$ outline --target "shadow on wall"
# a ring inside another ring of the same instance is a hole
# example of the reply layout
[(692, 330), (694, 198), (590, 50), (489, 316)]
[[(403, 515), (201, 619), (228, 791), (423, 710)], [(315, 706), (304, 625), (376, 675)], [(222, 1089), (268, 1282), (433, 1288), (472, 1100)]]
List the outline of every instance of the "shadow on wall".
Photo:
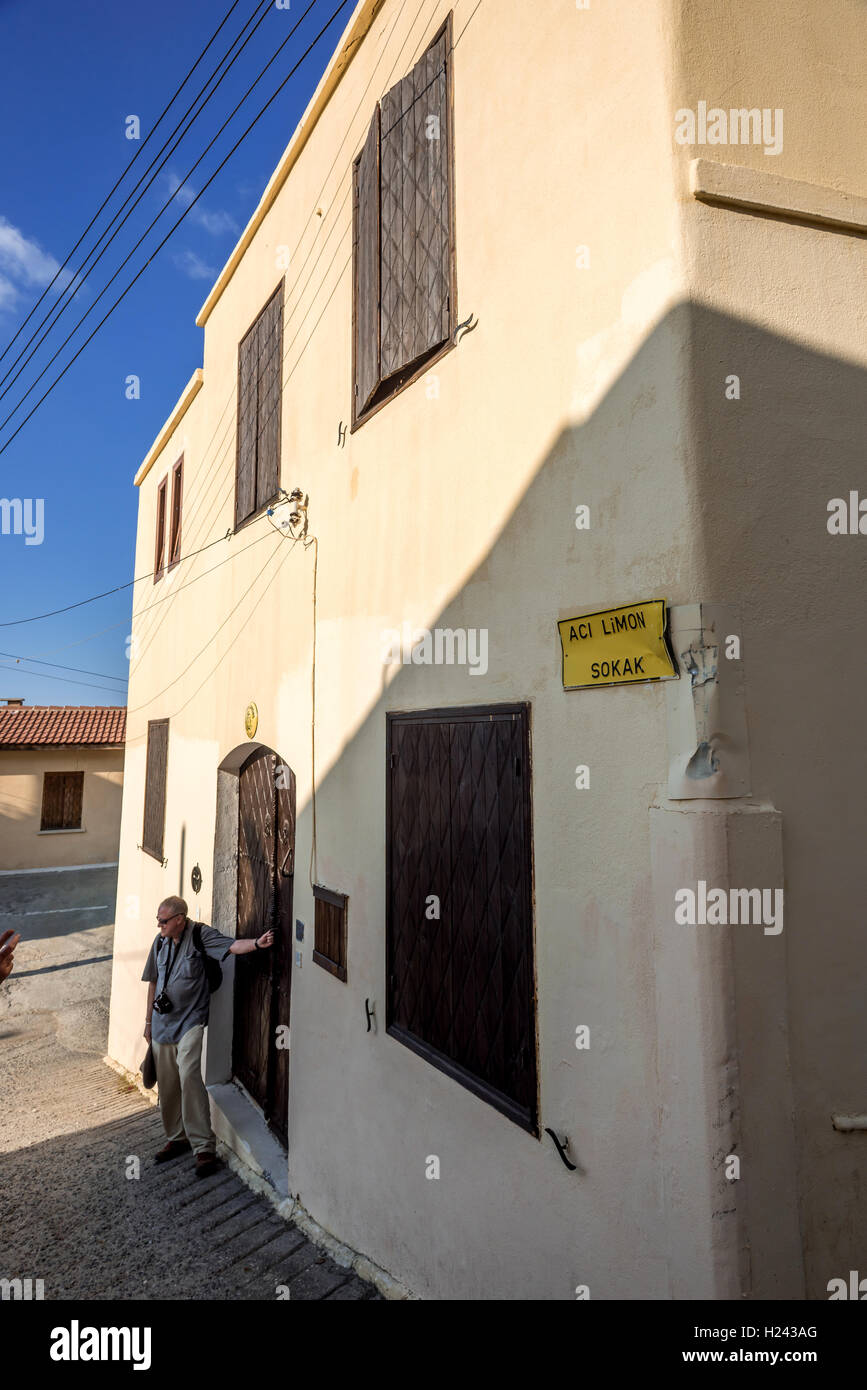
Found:
[[(668, 312), (584, 423), (559, 434), (514, 513), (475, 572), (431, 625), (488, 631), (488, 672), (466, 677), (464, 694), (456, 698), (453, 672), (443, 701), (436, 668), (402, 665), (317, 790), (319, 880), (340, 890), (340, 865), (329, 853), (329, 827), (355, 817), (366, 862), (385, 864), (385, 715), (390, 710), (530, 700), (534, 743), (533, 811), (538, 905), (557, 887), (576, 903), (573, 960), (546, 963), (546, 973), (564, 971), (557, 992), (598, 969), (597, 940), (581, 910), (603, 854), (620, 842), (623, 808), (646, 808), (655, 790), (665, 796), (666, 749), (656, 746), (627, 764), (623, 750), (636, 744), (628, 725), (650, 718), (657, 695), (642, 685), (601, 692), (562, 692), (556, 619), (581, 612), (661, 596), (671, 604), (713, 600), (740, 606), (754, 801), (770, 802), (783, 813), (790, 1034), (808, 1297), (823, 1296), (834, 1264), (854, 1268), (867, 1240), (867, 1219), (856, 1197), (867, 1176), (864, 1148), (830, 1130), (832, 1108), (862, 1104), (867, 1082), (857, 1000), (863, 1000), (860, 860), (867, 831), (863, 792), (867, 755), (859, 731), (866, 660), (855, 627), (864, 606), (867, 537), (830, 535), (827, 525), (831, 498), (847, 498), (862, 478), (867, 400), (863, 370), (730, 316), (685, 303)], [(611, 795), (579, 798), (565, 821), (550, 805), (550, 788), (578, 762), (609, 764)], [(379, 936), (363, 953), (375, 971), (359, 972), (350, 928), (350, 980), (359, 992), (384, 999), (384, 923), (373, 917), (363, 929)], [(630, 970), (653, 973), (636, 919), (623, 923)], [(626, 872), (638, 881), (650, 877), (645, 818), (644, 840), (627, 851)], [(384, 773), (373, 804), (366, 770), (373, 747)], [(503, 413), (522, 409), (517, 381), (503, 383)], [(653, 1091), (653, 1045), (645, 1039), (644, 1056), (634, 1063)], [(546, 864), (562, 866), (557, 885), (540, 882), (540, 843)], [(309, 803), (298, 811), (299, 842), (310, 842)], [(490, 453), (489, 427), (480, 411), (478, 449)], [(590, 506), (590, 530), (574, 527), (577, 505)], [(543, 1037), (547, 1007), (544, 980), (538, 998)], [(727, 398), (727, 377), (739, 377), (739, 397)], [(566, 727), (575, 729), (574, 746), (561, 747)], [(544, 1118), (546, 1067), (540, 1057)], [(537, 963), (544, 948), (537, 919)]]

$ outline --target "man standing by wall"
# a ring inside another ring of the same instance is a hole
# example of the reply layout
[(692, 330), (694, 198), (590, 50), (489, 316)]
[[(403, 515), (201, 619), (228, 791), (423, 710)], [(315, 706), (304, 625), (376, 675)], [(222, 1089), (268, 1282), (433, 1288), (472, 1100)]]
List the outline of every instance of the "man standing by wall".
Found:
[(159, 1163), (193, 1150), (196, 1156), (196, 1177), (205, 1177), (217, 1170), (216, 1139), (211, 1127), (209, 1098), (202, 1075), (201, 1059), (204, 1030), (208, 1020), (211, 994), (204, 957), (220, 962), (230, 954), (239, 955), (273, 946), (273, 933), (268, 931), (258, 938), (231, 939), (208, 925), (193, 923), (187, 916), (187, 903), (179, 897), (169, 897), (160, 904), (157, 915), (160, 931), (151, 948), (141, 979), (149, 983), (144, 1037), (153, 1046), (161, 1113), (168, 1143), (154, 1156)]

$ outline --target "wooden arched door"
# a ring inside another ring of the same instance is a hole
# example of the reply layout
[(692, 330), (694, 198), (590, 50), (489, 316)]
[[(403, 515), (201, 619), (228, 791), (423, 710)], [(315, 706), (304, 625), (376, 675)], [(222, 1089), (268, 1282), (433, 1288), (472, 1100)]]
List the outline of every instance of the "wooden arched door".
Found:
[(270, 929), (275, 933), (274, 950), (250, 954), (236, 961), (234, 993), (233, 1073), (264, 1112), (267, 1123), (284, 1145), (288, 1145), (288, 1083), (289, 1051), (285, 1044), (290, 1021), (292, 943), (292, 908), (295, 841), (295, 776), (270, 750), (256, 751), (241, 770), (239, 791), (237, 937), (255, 937)]

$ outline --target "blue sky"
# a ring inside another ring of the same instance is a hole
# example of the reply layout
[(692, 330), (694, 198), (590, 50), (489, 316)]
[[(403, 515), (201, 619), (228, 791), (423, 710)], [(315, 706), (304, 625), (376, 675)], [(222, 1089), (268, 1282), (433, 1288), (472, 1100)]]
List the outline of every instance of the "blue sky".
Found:
[[(44, 534), (40, 544), (27, 544), (24, 534), (0, 534), (0, 687), (0, 696), (23, 697), (28, 704), (125, 704), (131, 589), (47, 620), (8, 625), (125, 583), (133, 577), (137, 493), (131, 482), (137, 467), (202, 356), (202, 334), (194, 319), (274, 169), (355, 6), (350, 0), (305, 62), (115, 312), (0, 458), (0, 498), (20, 499), (35, 532), (40, 498), (44, 503)], [(0, 347), (3, 351), (156, 121), (231, 5), (231, 0), (150, 0), (147, 5), (110, 0), (0, 0)], [(67, 281), (63, 274), (0, 365), (0, 421), (5, 420), (33, 381), (38, 386), (0, 431), (0, 448), (110, 306), (199, 189), (336, 9), (340, 0), (316, 0), (313, 9), (187, 184), (183, 179), (230, 112), (311, 1), (293, 0), (288, 11), (261, 0), (242, 0), (72, 261), (76, 268), (245, 24), (266, 11), (262, 24), (84, 285), (80, 287), (30, 363), (13, 362)], [(96, 298), (171, 193), (182, 190), (103, 299)], [(46, 363), (91, 305), (93, 310), (50, 370)], [(127, 117), (140, 117), (141, 141), (126, 139)], [(127, 400), (127, 377), (140, 378), (140, 399)], [(33, 657), (55, 666), (14, 660)]]

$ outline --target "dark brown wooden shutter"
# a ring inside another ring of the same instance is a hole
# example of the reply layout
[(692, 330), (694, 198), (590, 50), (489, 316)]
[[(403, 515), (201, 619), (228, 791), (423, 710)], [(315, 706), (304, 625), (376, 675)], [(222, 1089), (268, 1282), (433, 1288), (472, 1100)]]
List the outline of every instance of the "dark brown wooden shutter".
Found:
[(449, 196), (450, 133), (447, 89), (447, 31), (442, 34), (408, 75), (381, 99), (381, 163), (381, 372), (384, 380), (445, 341), (449, 334), (451, 231)]
[(166, 799), (167, 759), (169, 720), (148, 721), (148, 729), (142, 848), (157, 859), (162, 860), (163, 855)]
[(41, 823), (41, 830), (81, 829), (83, 789), (84, 773), (80, 771), (71, 772), (46, 772), (43, 777), (43, 793)]
[(183, 482), (183, 456), (172, 469), (172, 483), (170, 536), (168, 562), (169, 567), (178, 563), (180, 556), (182, 516)]
[(257, 421), (256, 510), (274, 498), (279, 486), (282, 388), (283, 284), (267, 305), (258, 322), (258, 402)]
[(363, 150), (355, 168), (354, 225), (354, 247), (355, 415), (362, 414), (380, 383), (380, 113), (377, 107)]
[(82, 811), (84, 772), (66, 772), (64, 779), (63, 806), (63, 827), (67, 829), (80, 829), (82, 821)]
[[(528, 716), (526, 706), (496, 707), (388, 716), (388, 770), (387, 1031), (526, 1128), (536, 1131), (536, 1050), (531, 892)], [(427, 916), (431, 898), (439, 898), (439, 918)]]
[(256, 505), (256, 463), (258, 420), (258, 322), (246, 335), (239, 348), (238, 391), (238, 423), (235, 508), (235, 525), (238, 525), (254, 512)]
[(154, 577), (155, 581), (163, 574), (165, 565), (166, 516), (167, 503), (167, 477), (159, 483), (157, 494)]
[(314, 884), (315, 914), (314, 932), (315, 936), (313, 960), (344, 983), (347, 979), (346, 940), (346, 925), (347, 897)]

